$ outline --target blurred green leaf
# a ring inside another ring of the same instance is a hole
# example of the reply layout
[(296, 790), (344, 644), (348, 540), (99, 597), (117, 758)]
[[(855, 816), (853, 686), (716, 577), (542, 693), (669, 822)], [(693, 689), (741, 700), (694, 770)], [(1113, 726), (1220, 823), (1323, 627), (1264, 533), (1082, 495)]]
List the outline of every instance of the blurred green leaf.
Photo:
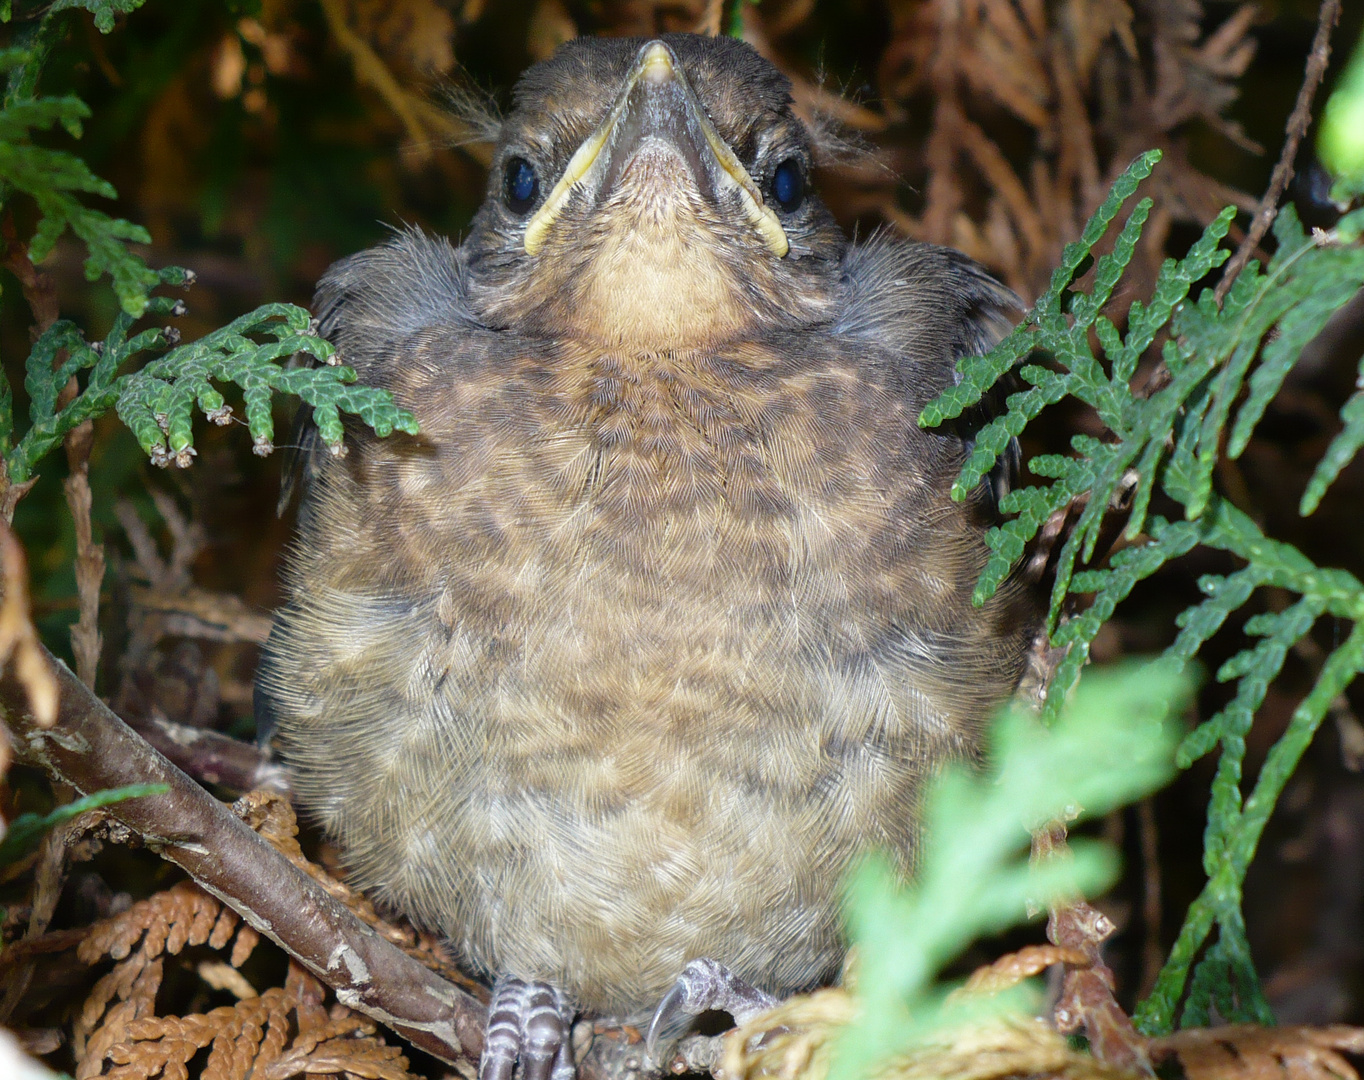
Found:
[(53, 13), (71, 9), (81, 9), (92, 13), (97, 29), (106, 34), (113, 31), (117, 15), (129, 13), (142, 6), (145, 0), (54, 0), (48, 10)]
[(1364, 37), (1356, 45), (1353, 53), (1335, 88), (1321, 112), (1317, 140), (1318, 157), (1337, 182), (1332, 196), (1343, 202), (1364, 194)]
[(1041, 906), (1066, 895), (1095, 893), (1112, 882), (1118, 862), (1112, 849), (1076, 840), (1072, 858), (1031, 866), (1027, 860), (1030, 829), (1050, 820), (1070, 818), (1077, 811), (1096, 816), (1156, 790), (1172, 776), (1175, 736), (1171, 716), (1185, 710), (1192, 692), (1192, 679), (1179, 665), (1164, 661), (1089, 671), (1050, 729), (1017, 705), (1006, 711), (994, 726), (990, 776), (981, 776), (960, 765), (947, 769), (927, 793), (921, 864), (913, 884), (906, 888), (884, 859), (869, 858), (850, 879), (847, 915), (851, 940), (858, 949), (858, 1020), (843, 1034), (830, 1080), (860, 1080), (874, 1064), (903, 1051), (912, 1041), (941, 1028), (941, 993), (934, 983), (939, 971), (973, 940), (1024, 921), (1030, 904)]

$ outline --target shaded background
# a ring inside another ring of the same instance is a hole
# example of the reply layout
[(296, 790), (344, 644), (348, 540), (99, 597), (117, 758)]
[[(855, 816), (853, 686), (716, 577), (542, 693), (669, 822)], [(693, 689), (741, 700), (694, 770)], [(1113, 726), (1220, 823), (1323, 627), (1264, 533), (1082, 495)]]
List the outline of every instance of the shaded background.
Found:
[[(77, 151), (121, 193), (114, 211), (150, 229), (149, 263), (186, 265), (199, 276), (179, 325), (188, 340), (268, 300), (307, 304), (315, 281), (331, 261), (372, 244), (403, 223), (457, 236), (481, 201), (487, 153), (447, 105), (453, 97), (505, 104), (517, 73), (576, 33), (637, 34), (734, 26), (793, 77), (797, 104), (821, 133), (827, 156), (816, 182), (848, 231), (884, 228), (966, 249), (1029, 300), (1115, 175), (1144, 148), (1167, 151), (1148, 190), (1157, 201), (1123, 304), (1145, 292), (1163, 255), (1182, 252), (1222, 204), (1252, 205), (1268, 181), (1313, 33), (1317, 6), (1288, 0), (1246, 6), (1214, 0), (764, 0), (759, 4), (440, 0), (151, 0), (103, 37), (82, 12), (43, 77), (44, 93), (75, 92), (94, 109)], [(292, 526), (275, 513), (281, 456), (254, 458), (246, 431), (205, 426), (196, 437), (200, 458), (189, 471), (156, 470), (112, 416), (100, 423), (91, 468), (97, 533), (107, 545), (99, 691), (130, 719), (161, 717), (250, 737), (250, 684)], [(1323, 731), (1284, 797), (1246, 888), (1251, 944), (1280, 1021), (1364, 1020), (1364, 782), (1364, 733), (1347, 704)], [(1304, 481), (1333, 434), (1364, 343), (1360, 300), (1291, 376), (1245, 456), (1218, 475), (1222, 488), (1278, 538), (1299, 545), (1314, 561), (1364, 574), (1364, 474), (1356, 462), (1306, 523), (1295, 512)], [(1125, 1003), (1147, 986), (1202, 878), (1199, 863), (1210, 762), (1201, 762), (1162, 796), (1103, 825), (1128, 854), (1128, 874), (1106, 908), (1122, 928), (1114, 953)], [(76, 616), (73, 537), (56, 454), (15, 517), (31, 561), (36, 622), (49, 646), (69, 656), (67, 628)], [(1145, 581), (1095, 643), (1096, 660), (1159, 650), (1174, 636), (1174, 616), (1196, 598), (1198, 574), (1228, 569), (1200, 555)], [(93, 338), (103, 335), (116, 309), (108, 289), (83, 280), (81, 249), (64, 241), (48, 260), (63, 308)], [(1251, 735), (1250, 771), (1281, 731), (1320, 661), (1307, 645), (1272, 691)], [(75, 885), (61, 917), (74, 925), (154, 887), (136, 867), (101, 867), (97, 884)], [(7, 274), (0, 295), (0, 346), (20, 411), (29, 314)], [(1071, 407), (1044, 418), (1029, 450), (1061, 451), (1089, 419)], [(1309, 155), (1293, 195), (1310, 223), (1331, 220)], [(1364, 23), (1364, 4), (1346, 3), (1329, 86)], [(1233, 651), (1253, 602), (1210, 645), (1208, 668)], [(26, 809), (38, 785), (16, 773), (8, 809)], [(1223, 701), (1215, 684), (1204, 691), (1204, 716)], [(1330, 649), (1337, 628), (1318, 626), (1316, 647)], [(287, 443), (288, 417), (278, 417), (277, 446)]]

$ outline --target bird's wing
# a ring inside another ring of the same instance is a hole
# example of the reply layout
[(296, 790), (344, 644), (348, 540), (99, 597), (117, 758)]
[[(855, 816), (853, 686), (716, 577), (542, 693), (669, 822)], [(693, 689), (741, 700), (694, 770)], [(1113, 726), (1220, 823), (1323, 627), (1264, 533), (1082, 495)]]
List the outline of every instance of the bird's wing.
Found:
[[(386, 387), (388, 370), (404, 338), (431, 326), (480, 325), (469, 304), (466, 259), (446, 238), (431, 237), (415, 227), (396, 232), (387, 242), (334, 263), (318, 283), (313, 304), (321, 335), (337, 347), (337, 360), (356, 369), (360, 384)], [(284, 461), (278, 512), (283, 515), (298, 488), (307, 484), (314, 456), (321, 449), (310, 406), (303, 403), (296, 412)]]
[[(958, 359), (987, 352), (1014, 326), (1023, 311), (1020, 300), (971, 259), (952, 249), (902, 240), (882, 231), (850, 249), (843, 267), (846, 301), (834, 328), (835, 332), (866, 338), (893, 349), (912, 370), (905, 373), (908, 381), (924, 392), (926, 402), (961, 379), (956, 369)], [(961, 439), (968, 455), (978, 430), (1001, 412), (1010, 387), (1007, 379), (1000, 382), (980, 403), (940, 429)], [(992, 514), (1009, 487), (1019, 466), (1019, 449), (1013, 440), (979, 492)]]
[[(443, 238), (434, 238), (414, 229), (397, 233), (384, 244), (339, 261), (330, 268), (319, 283), (314, 302), (320, 333), (336, 347), (339, 361), (356, 369), (359, 383), (391, 389), (410, 350), (406, 346), (413, 336), (431, 328), (477, 326), (468, 298), (464, 255)], [(290, 455), (282, 484), (280, 511), (286, 509), (296, 487), (307, 487), (317, 469), (317, 455), (323, 453), (309, 407), (304, 405), (296, 415)], [(272, 695), (259, 687), (254, 699), (258, 741), (268, 744), (276, 725)], [(269, 656), (277, 649), (281, 623), (276, 622), (261, 670), (269, 668)]]

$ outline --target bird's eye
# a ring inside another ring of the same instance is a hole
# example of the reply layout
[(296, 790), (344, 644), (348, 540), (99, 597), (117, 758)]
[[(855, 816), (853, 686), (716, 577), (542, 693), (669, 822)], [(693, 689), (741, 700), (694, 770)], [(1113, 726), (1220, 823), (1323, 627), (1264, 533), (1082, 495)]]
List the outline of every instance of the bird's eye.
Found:
[(504, 197), (508, 206), (514, 213), (523, 214), (530, 210), (537, 198), (539, 189), (538, 180), (534, 167), (523, 158), (517, 157), (509, 160), (506, 166), (504, 180)]
[(794, 158), (787, 158), (779, 164), (773, 174), (770, 185), (770, 193), (782, 211), (788, 213), (795, 211), (802, 204), (805, 194), (805, 176), (800, 162)]

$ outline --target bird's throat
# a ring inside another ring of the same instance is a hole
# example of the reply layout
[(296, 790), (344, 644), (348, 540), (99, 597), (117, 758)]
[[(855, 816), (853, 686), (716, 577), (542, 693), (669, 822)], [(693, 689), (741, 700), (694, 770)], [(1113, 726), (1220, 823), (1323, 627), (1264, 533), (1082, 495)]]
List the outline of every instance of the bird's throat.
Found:
[(592, 235), (593, 256), (572, 288), (574, 303), (567, 320), (583, 335), (603, 342), (652, 350), (706, 347), (731, 339), (753, 323), (755, 313), (713, 230), (712, 209), (689, 185), (677, 182), (681, 164), (672, 154), (643, 151), (636, 159), (602, 215), (609, 226)]

